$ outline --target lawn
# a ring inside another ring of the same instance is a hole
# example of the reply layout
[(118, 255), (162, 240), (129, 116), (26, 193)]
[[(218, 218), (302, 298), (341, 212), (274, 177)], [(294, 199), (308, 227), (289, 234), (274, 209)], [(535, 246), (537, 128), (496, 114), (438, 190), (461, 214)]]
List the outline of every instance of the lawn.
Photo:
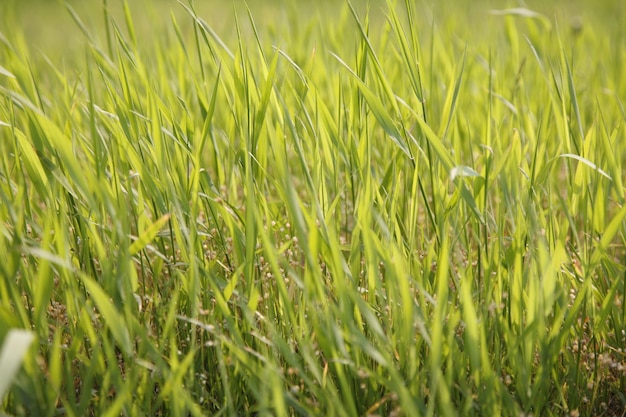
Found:
[(376, 0), (369, 2), (243, 1), (29, 1), (7, 0), (0, 3), (0, 344), (0, 416), (471, 416), (626, 416), (626, 190), (623, 185), (626, 159), (626, 34), (623, 1), (476, 1)]

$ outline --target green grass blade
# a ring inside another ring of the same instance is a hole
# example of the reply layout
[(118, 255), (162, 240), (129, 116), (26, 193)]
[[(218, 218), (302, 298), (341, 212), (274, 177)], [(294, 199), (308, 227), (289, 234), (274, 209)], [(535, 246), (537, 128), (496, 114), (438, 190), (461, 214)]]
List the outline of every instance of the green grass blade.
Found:
[(4, 398), (10, 387), (12, 382), (20, 368), (22, 362), (34, 339), (34, 334), (28, 331), (12, 329), (8, 332), (4, 338), (0, 352), (0, 370), (3, 376), (0, 380), (0, 399)]

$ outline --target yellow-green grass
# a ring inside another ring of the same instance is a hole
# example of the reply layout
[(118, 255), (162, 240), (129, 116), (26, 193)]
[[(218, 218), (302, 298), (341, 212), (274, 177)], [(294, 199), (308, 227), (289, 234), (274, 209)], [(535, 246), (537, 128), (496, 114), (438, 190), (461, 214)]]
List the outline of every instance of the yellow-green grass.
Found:
[[(276, 415), (430, 415), (623, 415), (626, 405), (626, 273), (624, 184), (626, 82), (622, 74), (626, 35), (619, 22), (625, 8), (620, 1), (531, 3), (469, 2), (271, 3), (116, 2), (10, 2), (0, 4), (0, 341), (6, 342), (11, 374), (21, 358), (24, 364), (0, 399), (7, 415)], [(8, 329), (26, 329), (19, 344)]]

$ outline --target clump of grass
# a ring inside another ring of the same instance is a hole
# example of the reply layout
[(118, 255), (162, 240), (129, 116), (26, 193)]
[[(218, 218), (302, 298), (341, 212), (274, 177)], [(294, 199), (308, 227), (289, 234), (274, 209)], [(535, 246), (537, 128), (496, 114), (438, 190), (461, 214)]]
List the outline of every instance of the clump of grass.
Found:
[[(129, 3), (118, 9), (104, 1), (104, 27), (94, 30), (88, 13), (66, 8), (83, 40), (80, 48), (67, 48), (64, 59), (31, 48), (16, 23), (5, 18), (0, 39), (0, 252), (6, 255), (0, 266), (0, 329), (25, 328), (35, 333), (36, 343), (2, 405), (7, 414), (70, 415), (618, 415), (624, 411), (626, 323), (624, 249), (623, 123), (626, 86), (618, 70), (622, 44), (605, 41), (625, 34), (590, 15), (591, 30), (561, 27), (562, 21), (528, 9), (491, 10), (480, 2), (465, 16), (410, 2), (343, 6), (339, 15), (322, 5), (310, 24), (294, 2), (283, 9), (281, 23), (259, 20), (245, 5), (237, 6), (231, 30), (216, 31), (192, 2), (178, 4), (169, 21), (145, 33)], [(487, 23), (475, 26), (474, 15)]]

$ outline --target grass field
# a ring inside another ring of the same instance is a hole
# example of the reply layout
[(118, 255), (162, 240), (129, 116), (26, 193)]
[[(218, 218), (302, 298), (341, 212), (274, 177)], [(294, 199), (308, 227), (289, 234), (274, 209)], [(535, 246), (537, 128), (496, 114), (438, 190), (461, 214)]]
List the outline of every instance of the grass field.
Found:
[(0, 2), (0, 278), (0, 415), (67, 416), (376, 416), (625, 416), (626, 410), (626, 211), (625, 192), (626, 6), (619, 0), (599, 2), (469, 2), (376, 1), (360, 2), (226, 2), (128, 2), (115, 1), (63, 2)]

